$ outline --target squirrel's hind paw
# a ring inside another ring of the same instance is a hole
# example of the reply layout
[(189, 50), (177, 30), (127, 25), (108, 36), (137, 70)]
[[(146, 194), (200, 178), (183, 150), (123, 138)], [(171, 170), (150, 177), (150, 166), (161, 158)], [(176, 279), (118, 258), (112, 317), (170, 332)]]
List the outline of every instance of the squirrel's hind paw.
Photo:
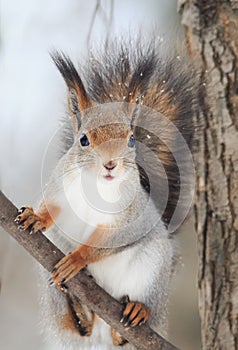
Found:
[(122, 346), (129, 342), (121, 336), (115, 329), (111, 328), (111, 333), (113, 344), (116, 346)]
[(139, 326), (147, 322), (151, 314), (150, 310), (143, 304), (139, 302), (134, 302), (128, 301), (125, 305), (122, 318), (120, 322), (124, 324), (125, 327), (135, 327), (139, 325)]
[(45, 231), (46, 228), (40, 217), (35, 214), (33, 208), (28, 206), (24, 206), (18, 210), (18, 214), (19, 214), (14, 221), (18, 224), (18, 229), (24, 231), (29, 228), (30, 230), (30, 234), (35, 233), (41, 230), (41, 231)]

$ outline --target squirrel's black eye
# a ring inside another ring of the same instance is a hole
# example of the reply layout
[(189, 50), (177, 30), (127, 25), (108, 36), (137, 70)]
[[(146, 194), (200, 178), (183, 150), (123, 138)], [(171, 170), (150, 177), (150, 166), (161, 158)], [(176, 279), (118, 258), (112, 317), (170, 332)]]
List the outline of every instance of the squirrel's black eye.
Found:
[(86, 134), (82, 134), (80, 138), (80, 142), (83, 147), (85, 146), (89, 146), (90, 143), (89, 142), (88, 138)]
[(128, 142), (128, 147), (134, 147), (135, 143), (135, 139), (133, 135), (131, 135)]

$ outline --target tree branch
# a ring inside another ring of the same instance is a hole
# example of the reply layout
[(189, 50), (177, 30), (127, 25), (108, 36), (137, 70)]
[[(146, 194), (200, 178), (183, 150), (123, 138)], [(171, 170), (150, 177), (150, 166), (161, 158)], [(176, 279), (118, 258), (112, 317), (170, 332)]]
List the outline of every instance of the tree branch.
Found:
[[(146, 324), (136, 328), (126, 329), (119, 321), (123, 310), (123, 306), (100, 287), (83, 270), (79, 274), (67, 283), (67, 287), (70, 288), (71, 292), (77, 296), (80, 296), (80, 300), (106, 322), (120, 333), (126, 339), (139, 350), (174, 350), (178, 349), (168, 342), (155, 332)], [(65, 255), (55, 246), (40, 232), (33, 235), (29, 235), (29, 231), (21, 232), (18, 230), (14, 220), (17, 214), (17, 209), (4, 195), (0, 190), (0, 225), (15, 239), (45, 268), (49, 271), (52, 271), (54, 265)]]

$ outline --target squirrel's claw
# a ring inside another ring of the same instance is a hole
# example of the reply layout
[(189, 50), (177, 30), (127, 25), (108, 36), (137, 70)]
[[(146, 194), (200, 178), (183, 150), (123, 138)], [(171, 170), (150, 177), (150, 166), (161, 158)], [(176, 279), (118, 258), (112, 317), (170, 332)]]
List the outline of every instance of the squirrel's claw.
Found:
[[(65, 285), (60, 283), (56, 285), (57, 290), (63, 295), (66, 296), (68, 293), (68, 287)], [(49, 281), (49, 285), (51, 286), (55, 285), (53, 280), (52, 277), (47, 281)]]
[(18, 229), (24, 231), (29, 228), (30, 228), (30, 234), (35, 233), (41, 230), (43, 231), (47, 228), (45, 228), (45, 224), (41, 221), (40, 217), (35, 214), (33, 208), (28, 206), (24, 206), (18, 210), (18, 214), (20, 214), (14, 220), (17, 225), (18, 223)]
[(139, 325), (139, 326), (145, 323), (146, 323), (149, 318), (151, 313), (149, 309), (143, 304), (138, 302), (128, 302), (125, 307), (122, 318), (120, 322), (124, 324), (125, 327), (135, 327)]
[(74, 252), (69, 254), (60, 260), (55, 266), (52, 272), (52, 280), (53, 284), (60, 284), (65, 283), (75, 276), (81, 270), (85, 267), (85, 263), (84, 265), (81, 256), (76, 252)]
[(33, 208), (32, 207), (24, 206), (25, 207), (20, 207), (22, 208), (18, 209), (18, 213), (21, 214), (26, 210), (24, 209), (28, 209), (33, 211)]

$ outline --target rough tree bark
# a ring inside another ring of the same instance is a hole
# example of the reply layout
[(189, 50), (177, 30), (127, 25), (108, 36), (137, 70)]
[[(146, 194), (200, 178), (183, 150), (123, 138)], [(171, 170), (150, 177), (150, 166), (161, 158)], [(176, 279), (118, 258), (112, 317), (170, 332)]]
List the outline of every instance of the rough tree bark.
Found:
[(201, 83), (206, 84), (205, 94), (206, 110), (201, 111), (202, 127), (200, 131), (199, 148), (196, 158), (197, 187), (195, 211), (200, 260), (198, 285), (199, 291), (199, 305), (202, 324), (202, 349), (212, 349), (233, 350), (238, 349), (238, 227), (238, 0), (179, 0), (179, 9), (182, 15), (182, 21), (185, 26), (186, 37), (189, 53), (201, 64)]

